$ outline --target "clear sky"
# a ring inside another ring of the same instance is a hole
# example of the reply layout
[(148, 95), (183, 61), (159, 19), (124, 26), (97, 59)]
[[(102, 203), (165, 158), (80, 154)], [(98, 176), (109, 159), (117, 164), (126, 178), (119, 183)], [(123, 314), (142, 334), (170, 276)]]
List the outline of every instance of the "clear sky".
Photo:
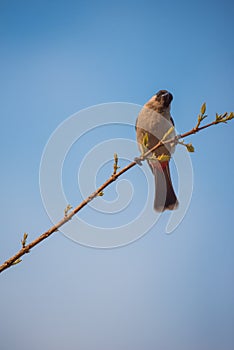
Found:
[[(187, 131), (194, 126), (201, 104), (206, 101), (210, 120), (216, 112), (234, 111), (234, 90), (233, 1), (121, 1), (54, 1), (0, 0), (0, 34), (1, 48), (0, 63), (1, 159), (1, 227), (0, 256), (2, 262), (18, 250), (23, 233), (28, 232), (30, 241), (52, 225), (41, 200), (39, 181), (39, 170), (43, 149), (54, 130), (70, 116), (84, 108), (103, 103), (122, 102), (142, 105), (159, 89), (168, 89), (174, 96), (172, 111), (178, 132)], [(192, 157), (194, 179), (192, 200), (184, 219), (171, 235), (164, 233), (170, 215), (166, 212), (154, 227), (140, 239), (126, 246), (113, 249), (95, 249), (76, 244), (59, 232), (32, 250), (19, 265), (4, 272), (0, 277), (0, 329), (1, 349), (38, 350), (45, 349), (120, 350), (230, 350), (234, 348), (234, 283), (233, 276), (234, 262), (233, 209), (234, 171), (232, 150), (234, 146), (233, 134), (234, 124), (230, 122), (207, 130), (190, 138), (196, 150)], [(64, 164), (64, 190), (74, 206), (80, 199), (77, 186), (77, 170), (81, 162), (85, 144), (91, 147), (98, 136), (103, 141), (117, 137), (134, 140), (134, 128), (106, 128), (100, 137), (98, 133), (87, 135), (80, 146), (76, 144)], [(92, 219), (97, 225), (118, 223), (118, 213), (111, 218), (108, 214), (94, 215), (88, 207), (80, 215), (85, 220)], [(135, 167), (124, 178), (133, 182), (132, 189), (142, 188), (140, 170)], [(133, 196), (130, 207), (130, 218), (138, 210), (139, 200)], [(107, 163), (99, 173), (96, 181), (100, 184), (106, 179)], [(106, 192), (107, 199), (115, 199), (116, 191), (114, 186)], [(94, 183), (90, 168), (85, 174), (88, 183)], [(81, 119), (81, 129), (86, 120)], [(136, 116), (131, 115), (133, 124)], [(126, 191), (123, 198), (128, 199)]]

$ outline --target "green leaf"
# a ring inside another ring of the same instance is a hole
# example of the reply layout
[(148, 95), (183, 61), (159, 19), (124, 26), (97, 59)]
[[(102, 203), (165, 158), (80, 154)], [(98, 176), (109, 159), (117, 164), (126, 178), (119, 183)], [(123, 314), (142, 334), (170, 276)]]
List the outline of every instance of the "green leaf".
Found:
[(223, 122), (227, 123), (225, 122), (230, 119), (228, 119), (229, 117), (227, 112), (226, 112), (222, 114), (220, 114), (220, 115), (216, 113), (216, 122), (219, 123)]
[(170, 127), (169, 129), (164, 135), (161, 141), (167, 140), (166, 139), (174, 130), (174, 126)]
[(202, 116), (205, 114), (206, 110), (206, 104), (205, 101), (201, 107), (200, 112)]
[(228, 115), (228, 113), (226, 112), (222, 115), (222, 119), (227, 117)]
[(12, 264), (13, 265), (15, 265), (21, 262), (23, 260), (19, 258), (20, 259), (15, 260)]
[(143, 145), (145, 149), (146, 148), (148, 147), (148, 142), (149, 138), (148, 137), (148, 133), (145, 133), (143, 138), (142, 141), (142, 147)]
[(190, 143), (188, 144), (184, 144), (186, 147), (189, 153), (190, 152), (194, 152), (195, 151), (194, 146)]
[(229, 112), (231, 113), (227, 116), (226, 120), (230, 120), (234, 119), (234, 113), (233, 112)]
[(143, 156), (148, 150), (148, 138), (149, 140), (148, 135), (148, 133), (145, 133), (143, 139), (142, 138), (141, 148), (141, 152)]

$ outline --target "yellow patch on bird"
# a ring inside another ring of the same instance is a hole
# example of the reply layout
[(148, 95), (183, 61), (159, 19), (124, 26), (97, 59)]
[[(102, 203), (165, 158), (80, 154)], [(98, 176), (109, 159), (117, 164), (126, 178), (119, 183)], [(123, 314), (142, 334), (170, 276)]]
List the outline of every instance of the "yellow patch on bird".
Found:
[(158, 155), (157, 160), (160, 162), (165, 162), (170, 160), (170, 155), (163, 154), (159, 156)]

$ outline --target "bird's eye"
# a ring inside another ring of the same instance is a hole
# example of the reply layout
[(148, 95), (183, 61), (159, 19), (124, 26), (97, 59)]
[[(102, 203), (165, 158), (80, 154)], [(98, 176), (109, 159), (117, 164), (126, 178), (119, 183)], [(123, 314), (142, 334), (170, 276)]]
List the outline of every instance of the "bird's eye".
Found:
[(156, 101), (160, 101), (162, 96), (169, 94), (168, 93), (168, 91), (166, 90), (161, 90), (157, 92), (155, 98)]
[(161, 90), (157, 92), (155, 96), (155, 100), (158, 100), (159, 101), (161, 96), (167, 93), (167, 91), (165, 90)]

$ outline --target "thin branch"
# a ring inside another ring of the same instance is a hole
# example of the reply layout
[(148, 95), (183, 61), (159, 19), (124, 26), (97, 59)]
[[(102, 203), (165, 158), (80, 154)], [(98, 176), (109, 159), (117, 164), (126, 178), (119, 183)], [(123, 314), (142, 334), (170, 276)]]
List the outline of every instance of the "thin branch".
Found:
[[(13, 256), (4, 262), (0, 267), (0, 273), (10, 267), (21, 262), (21, 257), (26, 254), (30, 252), (31, 249), (47, 238), (55, 232), (66, 223), (71, 220), (76, 213), (77, 213), (91, 201), (98, 196), (103, 195), (103, 190), (116, 180), (120, 176), (142, 161), (143, 161), (153, 152), (158, 148), (164, 144), (171, 143), (178, 143), (179, 140), (194, 134), (204, 129), (222, 122), (226, 122), (234, 118), (234, 114), (230, 113), (229, 115), (225, 114), (221, 115), (216, 115), (216, 120), (210, 123), (200, 127), (200, 122), (192, 129), (184, 134), (178, 135), (170, 139), (166, 140), (164, 138), (160, 141), (153, 147), (130, 163), (121, 170), (117, 172), (118, 166), (118, 158), (116, 154), (114, 157), (114, 169), (113, 173), (108, 180), (102, 184), (99, 188), (90, 195), (71, 211), (69, 210), (72, 208), (69, 204), (64, 211), (64, 217), (60, 221), (38, 237), (30, 243), (26, 245), (27, 234), (24, 234), (23, 240), (21, 240), (22, 248)], [(205, 111), (202, 111), (198, 118), (204, 115)]]

